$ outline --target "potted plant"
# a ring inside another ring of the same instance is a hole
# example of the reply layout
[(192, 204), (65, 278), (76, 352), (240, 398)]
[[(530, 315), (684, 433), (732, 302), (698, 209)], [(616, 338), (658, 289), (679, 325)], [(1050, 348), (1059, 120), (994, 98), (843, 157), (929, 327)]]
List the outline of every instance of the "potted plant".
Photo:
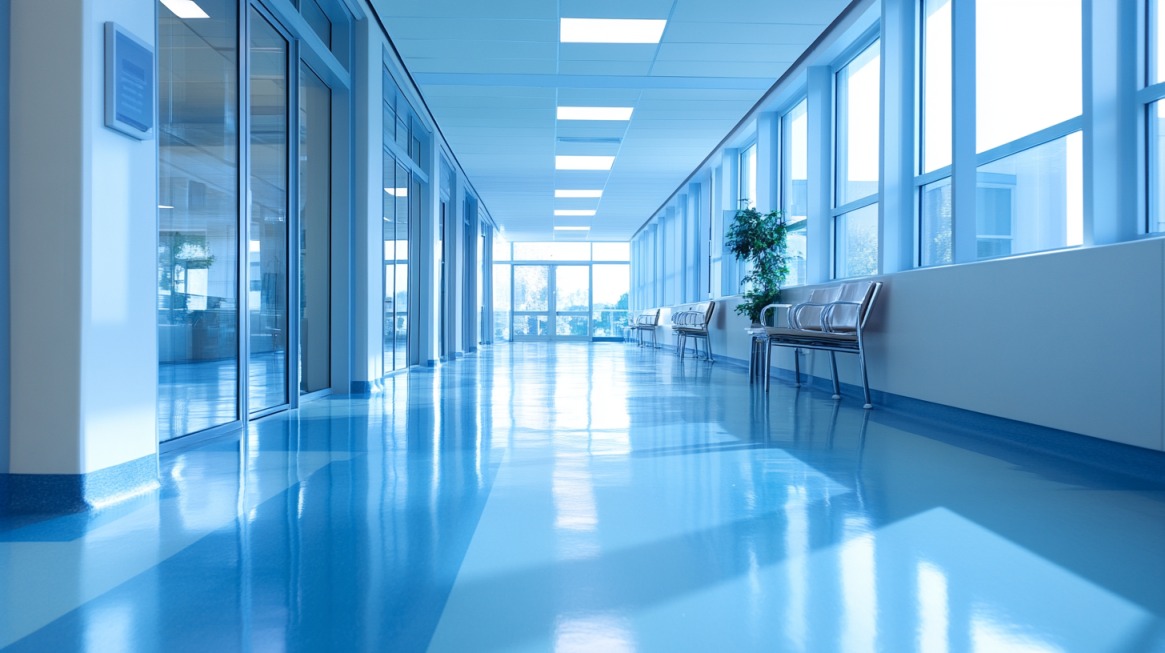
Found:
[(779, 301), (780, 288), (788, 273), (785, 257), (787, 238), (787, 225), (781, 212), (776, 210), (763, 214), (753, 207), (738, 209), (725, 237), (725, 246), (737, 260), (745, 261), (750, 264), (750, 270), (740, 282), (744, 289), (742, 302), (735, 309), (738, 314), (747, 315), (754, 324), (759, 324), (761, 311), (765, 306)]

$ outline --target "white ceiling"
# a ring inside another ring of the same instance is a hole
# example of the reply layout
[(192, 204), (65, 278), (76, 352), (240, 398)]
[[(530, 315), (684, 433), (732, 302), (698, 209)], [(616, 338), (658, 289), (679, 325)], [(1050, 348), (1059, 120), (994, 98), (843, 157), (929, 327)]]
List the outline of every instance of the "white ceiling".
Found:
[[(627, 241), (713, 149), (849, 2), (847, 0), (538, 0), (372, 0), (453, 151), (504, 236), (511, 241), (554, 240), (553, 225), (590, 225), (589, 241)], [(561, 17), (668, 19), (667, 28), (659, 45), (558, 43)], [(556, 121), (556, 106), (634, 106), (630, 122)], [(554, 155), (616, 155), (614, 166), (609, 172), (555, 171)], [(601, 199), (554, 199), (554, 188), (605, 190)], [(555, 209), (598, 209), (594, 218), (554, 218)]]

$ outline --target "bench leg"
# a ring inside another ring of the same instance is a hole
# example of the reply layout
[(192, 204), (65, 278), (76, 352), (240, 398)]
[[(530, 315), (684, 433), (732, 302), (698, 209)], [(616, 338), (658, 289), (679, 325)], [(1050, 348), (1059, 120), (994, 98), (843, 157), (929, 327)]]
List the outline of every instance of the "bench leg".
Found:
[(862, 376), (865, 402), (863, 409), (871, 409), (872, 405), (869, 388), (864, 353), (864, 348), (859, 348), (859, 364)]
[(836, 353), (830, 350), (832, 379), (833, 377), (834, 394), (832, 398), (836, 400), (841, 398), (836, 361)]
[(763, 357), (763, 368), (762, 373), (764, 376), (764, 388), (766, 392), (769, 390), (770, 385), (771, 357), (773, 345), (772, 342), (766, 339), (765, 344), (765, 351)]
[(705, 347), (707, 359), (710, 364), (714, 362), (710, 341), (710, 334), (704, 334), (703, 338), (705, 342)]
[(794, 383), (795, 387), (800, 387), (800, 348), (794, 348), (795, 366), (795, 374)]

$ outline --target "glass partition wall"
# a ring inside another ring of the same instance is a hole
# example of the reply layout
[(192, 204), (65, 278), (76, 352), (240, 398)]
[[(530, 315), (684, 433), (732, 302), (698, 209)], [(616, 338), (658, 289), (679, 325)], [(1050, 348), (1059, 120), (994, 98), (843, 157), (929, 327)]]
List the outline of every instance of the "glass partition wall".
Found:
[(383, 369), (385, 373), (405, 369), (416, 360), (410, 357), (409, 342), (409, 307), (410, 235), (421, 212), (422, 198), (427, 189), (427, 178), (424, 171), (426, 163), (426, 146), (431, 136), (416, 118), (415, 113), (387, 69), (382, 72), (382, 95), (383, 127), (382, 142), (383, 186), (383, 262), (384, 266)]
[[(330, 389), (330, 195), (332, 88), (308, 64), (297, 38), (263, 4), (224, 0), (202, 0), (205, 17), (183, 19), (158, 3), (159, 177), (158, 303), (159, 371), (158, 436), (163, 441), (201, 431), (235, 426), (246, 419), (294, 405), (300, 393)], [(347, 28), (341, 13), (329, 3), (310, 3), (312, 11), (331, 8), (330, 31)], [(334, 55), (314, 52), (314, 60)]]

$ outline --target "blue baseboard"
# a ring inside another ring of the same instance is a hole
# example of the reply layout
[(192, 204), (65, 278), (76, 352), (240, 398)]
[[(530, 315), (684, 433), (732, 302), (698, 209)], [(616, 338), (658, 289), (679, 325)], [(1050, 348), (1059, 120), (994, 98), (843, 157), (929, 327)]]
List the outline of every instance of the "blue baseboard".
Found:
[(53, 514), (64, 514), (105, 508), (121, 500), (156, 490), (159, 486), (157, 456), (152, 455), (87, 474), (0, 474), (0, 513), (8, 515)]
[[(878, 390), (870, 388), (875, 418), (883, 424), (917, 428), (920, 423), (935, 426), (932, 432), (939, 439), (959, 439), (979, 447), (997, 447), (1012, 451), (1020, 450), (1110, 472), (1115, 472), (1158, 484), (1165, 480), (1165, 452), (1154, 450), (1077, 433), (982, 413)], [(802, 372), (800, 386), (832, 394), (834, 386), (829, 378), (809, 375)], [(842, 399), (863, 402), (863, 387), (842, 382), (840, 386)], [(774, 368), (771, 373), (774, 379), (791, 385), (795, 383), (793, 370)]]

